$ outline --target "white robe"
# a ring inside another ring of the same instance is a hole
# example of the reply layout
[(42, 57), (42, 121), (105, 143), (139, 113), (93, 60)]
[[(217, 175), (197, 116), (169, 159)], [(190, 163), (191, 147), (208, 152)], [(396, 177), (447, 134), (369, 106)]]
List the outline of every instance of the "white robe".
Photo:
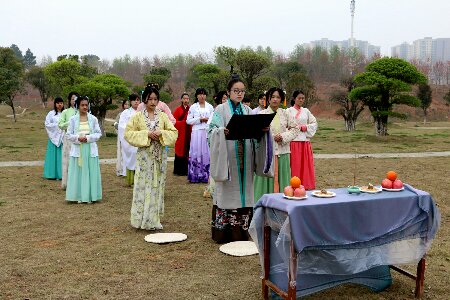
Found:
[(58, 112), (56, 115), (54, 109), (47, 114), (45, 121), (45, 126), (48, 136), (50, 140), (56, 147), (60, 146), (63, 140), (64, 136), (64, 131), (59, 128), (58, 125), (59, 120), (61, 115), (62, 114)]
[(128, 122), (131, 118), (137, 111), (130, 107), (122, 112), (120, 116), (118, 128), (118, 134), (121, 144), (123, 173), (121, 175), (126, 177), (126, 170), (135, 170), (136, 160), (137, 147), (132, 146), (125, 140), (124, 135), (126, 126)]

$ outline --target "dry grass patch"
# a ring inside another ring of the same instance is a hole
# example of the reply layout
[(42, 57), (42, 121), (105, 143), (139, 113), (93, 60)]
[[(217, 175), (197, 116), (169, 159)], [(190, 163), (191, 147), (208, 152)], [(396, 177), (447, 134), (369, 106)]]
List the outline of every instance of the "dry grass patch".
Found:
[[(41, 179), (42, 167), (1, 168), (0, 225), (1, 254), (0, 259), (0, 299), (256, 299), (260, 299), (260, 269), (258, 256), (237, 258), (224, 255), (218, 251), (219, 246), (210, 239), (210, 200), (201, 197), (205, 184), (188, 184), (185, 177), (168, 176), (165, 199), (166, 211), (163, 220), (164, 232), (182, 232), (188, 235), (188, 240), (181, 243), (158, 245), (146, 243), (143, 238), (149, 232), (133, 229), (129, 224), (132, 190), (126, 187), (123, 179), (115, 176), (114, 165), (101, 165), (104, 199), (100, 204), (69, 204), (64, 201), (64, 192), (59, 188), (60, 182)], [(396, 170), (404, 181), (416, 187), (430, 192), (439, 205), (442, 215), (441, 228), (428, 256), (425, 284), (426, 290), (425, 299), (447, 299), (450, 283), (447, 271), (450, 267), (449, 216), (448, 188), (450, 179), (447, 175), (450, 158), (427, 158), (423, 159), (359, 159), (357, 184), (378, 183), (388, 169)], [(389, 289), (377, 294), (357, 285), (342, 286), (309, 296), (304, 299), (413, 299), (414, 281), (393, 273), (394, 283)], [(328, 188), (348, 185), (352, 179), (348, 160), (334, 160), (316, 160), (317, 185)], [(173, 166), (170, 162), (169, 174)]]

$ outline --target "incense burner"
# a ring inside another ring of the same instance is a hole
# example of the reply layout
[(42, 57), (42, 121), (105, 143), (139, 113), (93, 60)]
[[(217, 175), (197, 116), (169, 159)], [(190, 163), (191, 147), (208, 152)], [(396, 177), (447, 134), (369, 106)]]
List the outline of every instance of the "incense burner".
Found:
[(348, 186), (347, 190), (349, 194), (354, 194), (352, 193), (359, 194), (361, 192), (359, 187), (357, 186)]

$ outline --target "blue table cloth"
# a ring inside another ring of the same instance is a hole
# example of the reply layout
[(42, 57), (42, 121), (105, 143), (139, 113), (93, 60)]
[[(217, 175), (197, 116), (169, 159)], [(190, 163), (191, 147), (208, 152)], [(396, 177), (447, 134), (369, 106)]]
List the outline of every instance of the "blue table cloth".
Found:
[(298, 295), (302, 296), (314, 292), (339, 284), (349, 282), (364, 284), (374, 290), (381, 290), (390, 285), (391, 281), (388, 265), (394, 264), (417, 263), (428, 250), (439, 226), (440, 220), (439, 211), (429, 193), (405, 185), (405, 190), (398, 192), (391, 192), (348, 194), (346, 188), (328, 190), (337, 193), (335, 198), (316, 198), (309, 191), (307, 200), (289, 200), (284, 198), (282, 194), (266, 194), (256, 203), (254, 215), (249, 231), (253, 239), (257, 243), (262, 259), (263, 225), (267, 224), (271, 227), (270, 278), (281, 287), (287, 287), (287, 275), (289, 256), (289, 244), (292, 238), (297, 254), (297, 274), (301, 279), (297, 285)]

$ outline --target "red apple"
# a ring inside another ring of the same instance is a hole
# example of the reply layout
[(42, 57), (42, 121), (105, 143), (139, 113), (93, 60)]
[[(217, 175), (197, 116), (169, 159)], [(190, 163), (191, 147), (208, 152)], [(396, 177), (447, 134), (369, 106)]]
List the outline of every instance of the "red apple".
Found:
[(387, 179), (383, 179), (381, 185), (384, 188), (392, 189), (393, 185), (393, 182), (390, 180), (386, 178)]
[(403, 188), (403, 184), (401, 180), (397, 179), (393, 182), (392, 187), (395, 189), (399, 189)]
[(306, 196), (306, 192), (304, 188), (300, 187), (298, 189), (297, 187), (294, 191), (294, 197), (302, 197)]
[(291, 197), (294, 195), (294, 189), (290, 186), (286, 186), (284, 189), (284, 195)]

